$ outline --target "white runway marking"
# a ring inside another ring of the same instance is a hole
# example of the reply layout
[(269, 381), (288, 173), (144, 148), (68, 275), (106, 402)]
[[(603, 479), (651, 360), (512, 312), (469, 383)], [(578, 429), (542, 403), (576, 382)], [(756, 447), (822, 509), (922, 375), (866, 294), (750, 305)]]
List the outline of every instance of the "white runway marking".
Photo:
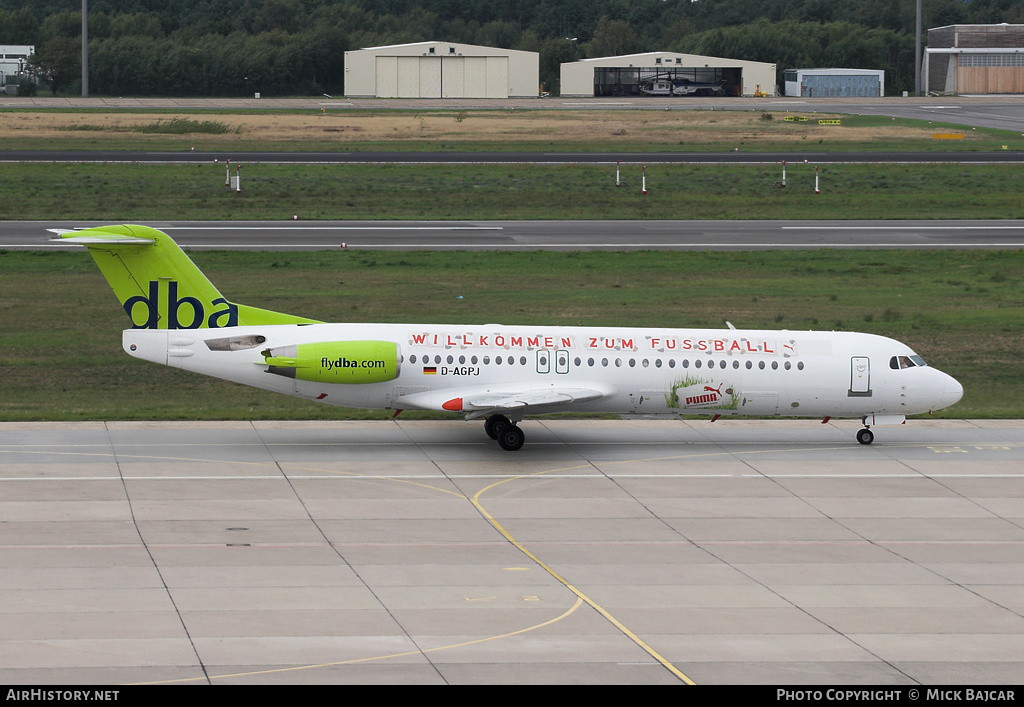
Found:
[(831, 230), (1024, 230), (1024, 225), (995, 225), (991, 226), (973, 225), (904, 225), (882, 226), (863, 225), (843, 226), (783, 226), (781, 230), (820, 230), (824, 229)]
[(198, 227), (186, 226), (181, 227), (169, 226), (161, 227), (165, 231), (181, 230), (192, 231), (242, 231), (246, 232), (257, 231), (370, 231), (501, 231), (505, 229), (500, 226), (477, 226), (473, 225), (461, 226), (407, 226), (397, 225), (363, 226), (288, 226), (202, 226)]

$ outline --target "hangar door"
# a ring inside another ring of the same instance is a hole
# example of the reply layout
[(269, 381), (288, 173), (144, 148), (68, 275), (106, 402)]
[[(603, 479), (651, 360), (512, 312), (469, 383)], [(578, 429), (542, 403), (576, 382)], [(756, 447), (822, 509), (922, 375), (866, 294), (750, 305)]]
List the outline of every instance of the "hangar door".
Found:
[(960, 93), (1009, 94), (1018, 94), (1024, 92), (1024, 56), (1019, 53), (998, 53), (978, 54), (964, 53), (958, 56), (954, 54), (953, 59), (956, 63), (956, 83), (955, 90)]
[(802, 78), (801, 95), (811, 97), (878, 97), (883, 95), (879, 77), (875, 75), (804, 75)]
[(474, 57), (442, 57), (442, 98), (508, 98), (508, 57), (498, 56), (476, 56)]
[(508, 57), (498, 56), (475, 57), (453, 56), (404, 56), (396, 57), (378, 56), (376, 60), (376, 96), (384, 98), (508, 98)]
[(700, 95), (739, 95), (742, 85), (742, 69), (738, 67), (688, 67), (665, 64), (652, 67), (594, 67), (594, 96), (654, 95), (673, 96)]

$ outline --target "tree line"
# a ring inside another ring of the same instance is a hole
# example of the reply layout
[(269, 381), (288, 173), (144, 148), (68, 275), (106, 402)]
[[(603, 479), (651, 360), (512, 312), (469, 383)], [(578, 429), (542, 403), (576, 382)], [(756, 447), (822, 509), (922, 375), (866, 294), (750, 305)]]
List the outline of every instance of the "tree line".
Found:
[[(560, 64), (585, 58), (654, 51), (671, 51), (776, 63), (780, 76), (785, 69), (824, 67), (885, 69), (888, 94), (913, 89), (915, 0), (607, 0), (141, 0), (89, 0), (89, 78), (91, 95), (153, 96), (332, 95), (344, 94), (344, 52), (359, 48), (433, 40), (533, 51), (540, 54), (540, 80), (545, 90), (557, 93)], [(0, 44), (27, 44), (36, 46), (35, 70), (53, 93), (80, 91), (81, 55), (81, 0), (0, 0)], [(924, 0), (924, 27), (980, 23), (1024, 23), (1024, 0)]]

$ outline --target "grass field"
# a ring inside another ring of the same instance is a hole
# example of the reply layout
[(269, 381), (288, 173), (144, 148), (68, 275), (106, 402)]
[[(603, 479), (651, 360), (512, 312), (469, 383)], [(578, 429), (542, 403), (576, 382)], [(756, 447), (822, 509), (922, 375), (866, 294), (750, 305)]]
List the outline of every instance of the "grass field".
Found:
[[(410, 321), (477, 324), (481, 323), (724, 327), (726, 319), (739, 327), (856, 330), (892, 336), (913, 346), (927, 361), (957, 377), (965, 386), (964, 401), (939, 415), (951, 417), (1020, 417), (1024, 412), (1024, 379), (1020, 376), (1024, 336), (1024, 251), (1006, 251), (691, 253), (475, 253), (333, 251), (298, 254), (199, 252), (191, 256), (231, 300), (330, 321)], [(87, 253), (0, 253), (0, 319), (3, 323), (0, 350), (0, 420), (216, 419), (268, 419), (374, 417), (385, 415), (316, 405), (131, 359), (120, 350), (121, 331), (128, 321)]]
[[(1024, 150), (1024, 135), (1011, 131), (957, 126), (953, 124), (875, 116), (788, 111), (734, 110), (568, 110), (546, 109), (433, 111), (334, 109), (322, 112), (296, 111), (227, 111), (79, 110), (0, 109), (1, 152), (6, 149), (202, 150), (361, 151), (368, 150), (571, 151), (602, 152), (774, 150), (890, 150), (899, 151)], [(935, 139), (935, 134), (959, 134), (963, 139)], [(818, 123), (839, 120), (839, 125)]]
[[(815, 251), (759, 253), (303, 253), (299, 254), (198, 253), (194, 257), (230, 299), (331, 321), (407, 321), (686, 326), (723, 326), (726, 319), (741, 327), (859, 330), (894, 336), (965, 384), (965, 400), (942, 415), (957, 417), (1020, 417), (1024, 412), (1023, 252), (855, 252)], [(656, 165), (648, 168), (648, 196), (641, 196), (639, 165), (624, 167), (625, 186), (614, 187), (614, 168), (588, 165), (414, 166), (380, 165), (306, 166), (246, 164), (241, 195), (224, 188), (224, 165), (6, 164), (0, 174), (4, 219), (150, 221), (177, 219), (301, 219), (1023, 218), (1024, 204), (1018, 165), (839, 165), (820, 168), (821, 195), (815, 195), (812, 166), (791, 164), (782, 190), (780, 166)], [(527, 111), (271, 113), (36, 111), (0, 111), (5, 149), (338, 150), (382, 149), (461, 150), (793, 150), (1022, 150), (1024, 137), (1000, 131), (962, 130), (964, 140), (935, 140), (932, 135), (956, 127), (864, 116), (841, 116), (841, 126), (785, 122), (786, 115), (733, 111)], [(120, 331), (128, 321), (86, 253), (0, 253), (0, 419), (215, 419), (343, 417), (380, 415), (318, 406), (137, 361), (120, 351)]]
[(225, 165), (9, 164), (0, 173), (5, 218), (22, 220), (83, 219), (106, 221), (148, 221), (180, 218), (218, 220), (247, 219), (414, 219), (771, 219), (816, 218), (1024, 218), (1024, 191), (1019, 186), (1020, 165), (1007, 163), (983, 166), (946, 164), (826, 165), (819, 168), (820, 195), (814, 194), (814, 165), (792, 164), (787, 167), (787, 188), (781, 190), (782, 165), (650, 165), (647, 169), (647, 196), (641, 194), (641, 165), (624, 165), (620, 171), (624, 186), (615, 187), (615, 165), (292, 165), (248, 164), (241, 166), (242, 194), (225, 188)]
[[(625, 185), (617, 190), (613, 167), (589, 165), (242, 165), (243, 193), (225, 189), (225, 165), (61, 164), (6, 164), (0, 175), (4, 219), (84, 219), (104, 221), (164, 220), (185, 214), (194, 219), (478, 219), (834, 218), (1024, 218), (1024, 194), (1018, 185), (1019, 163), (967, 166), (945, 164), (820, 166), (820, 195), (814, 195), (814, 165), (789, 164), (786, 189), (778, 189), (782, 165), (649, 165), (647, 196), (640, 195), (640, 165), (626, 165), (621, 172)], [(8, 137), (2, 149), (273, 150), (488, 150), (641, 152), (651, 150), (1024, 150), (1024, 137), (1016, 133), (873, 116), (748, 111), (580, 110), (434, 111), (195, 111), (0, 110), (0, 130)], [(962, 134), (961, 140), (935, 140), (935, 134)], [(818, 125), (818, 120), (840, 120), (841, 125)]]

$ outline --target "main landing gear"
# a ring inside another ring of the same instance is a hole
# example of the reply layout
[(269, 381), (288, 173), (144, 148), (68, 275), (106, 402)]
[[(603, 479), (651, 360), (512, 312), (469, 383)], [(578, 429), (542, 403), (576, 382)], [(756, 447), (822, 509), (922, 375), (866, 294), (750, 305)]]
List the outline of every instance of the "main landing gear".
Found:
[(859, 443), (863, 445), (870, 445), (873, 441), (874, 435), (869, 428), (865, 427), (857, 432), (856, 437)]
[(489, 437), (496, 440), (505, 451), (517, 451), (524, 445), (525, 436), (522, 430), (512, 421), (503, 415), (492, 415), (487, 418), (484, 428)]

